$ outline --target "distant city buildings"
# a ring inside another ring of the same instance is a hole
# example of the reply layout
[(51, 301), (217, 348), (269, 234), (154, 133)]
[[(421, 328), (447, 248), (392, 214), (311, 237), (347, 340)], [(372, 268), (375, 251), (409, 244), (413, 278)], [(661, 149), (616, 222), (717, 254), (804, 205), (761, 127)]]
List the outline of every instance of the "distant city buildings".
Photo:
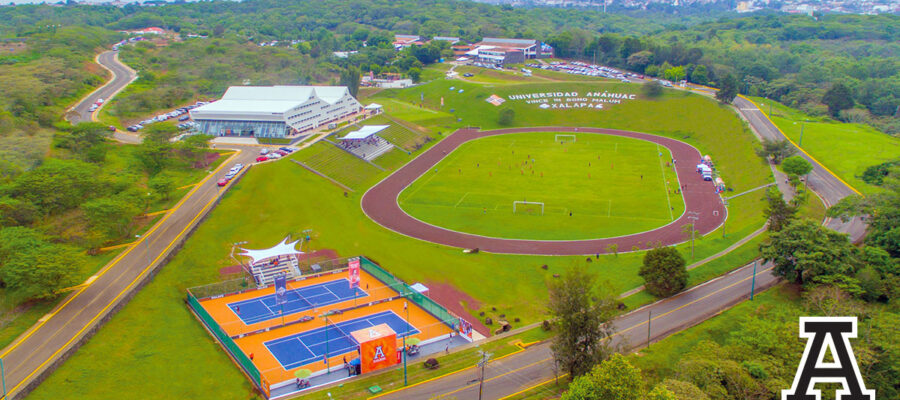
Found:
[[(782, 1), (768, 0), (745, 0), (736, 2), (734, 10), (738, 12), (752, 12), (764, 9), (773, 9), (788, 13), (811, 15), (815, 13), (877, 14), (884, 13), (900, 14), (900, 0), (786, 0)], [(480, 2), (494, 4), (507, 4), (512, 6), (574, 8), (583, 8), (604, 9), (614, 6), (622, 8), (644, 9), (653, 4), (665, 4), (677, 7), (681, 7), (702, 4), (716, 4), (726, 0), (473, 0)]]

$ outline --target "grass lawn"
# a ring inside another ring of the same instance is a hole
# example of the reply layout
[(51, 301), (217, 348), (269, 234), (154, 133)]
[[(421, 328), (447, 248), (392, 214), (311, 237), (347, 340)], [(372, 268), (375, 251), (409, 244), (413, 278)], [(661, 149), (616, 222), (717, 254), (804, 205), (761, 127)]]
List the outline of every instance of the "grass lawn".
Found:
[[(265, 248), (292, 234), (312, 229), (313, 239), (304, 250), (335, 249), (342, 257), (363, 253), (406, 282), (442, 283), (454, 286), (478, 301), (465, 306), (495, 319), (502, 313), (509, 320), (521, 318), (521, 325), (544, 319), (547, 281), (571, 266), (597, 273), (617, 294), (641, 285), (638, 273), (642, 252), (602, 255), (588, 263), (584, 257), (553, 257), (463, 253), (458, 249), (433, 244), (393, 234), (366, 218), (359, 205), (362, 190), (346, 194), (330, 182), (287, 160), (255, 166), (228, 193), (167, 266), (88, 342), (31, 394), (31, 398), (253, 398), (252, 387), (184, 306), (185, 288), (220, 281), (219, 269), (232, 264), (228, 256), (233, 242), (247, 240), (249, 248)], [(512, 101), (516, 114), (515, 125), (584, 125), (637, 130), (679, 138), (713, 156), (727, 183), (739, 192), (771, 181), (767, 166), (752, 153), (753, 138), (729, 109), (699, 96), (668, 91), (661, 99), (626, 102), (600, 111), (570, 110), (555, 112)], [(381, 91), (370, 99), (384, 105), (389, 112), (392, 107), (437, 134), (465, 124), (481, 124), (485, 129), (496, 127), (497, 109), (483, 100), (496, 89), (440, 79), (416, 88)], [(725, 237), (720, 229), (696, 240), (695, 261), (716, 253), (762, 226), (762, 191), (731, 200)], [(503, 85), (506, 94), (548, 90), (586, 90), (583, 84), (556, 84), (552, 87), (536, 85)], [(378, 171), (359, 182), (361, 190), (390, 173), (368, 166)], [(593, 90), (639, 90), (623, 84), (598, 84)], [(447, 86), (465, 85), (465, 93), (450, 94)], [(291, 157), (309, 157), (318, 151), (314, 146)], [(678, 250), (689, 258), (690, 245), (681, 244)], [(388, 164), (402, 163), (402, 157), (389, 155)], [(439, 93), (446, 97), (447, 105), (441, 110)], [(347, 166), (350, 174), (358, 173), (356, 166)], [(420, 92), (427, 101), (419, 109)]]
[[(876, 186), (870, 185), (862, 181), (860, 177), (867, 167), (887, 161), (900, 159), (900, 139), (880, 132), (867, 125), (861, 124), (842, 123), (830, 119), (810, 116), (769, 99), (754, 97), (752, 100), (768, 115), (771, 107), (771, 119), (785, 134), (806, 151), (845, 181), (863, 193), (873, 193), (881, 190)], [(800, 140), (801, 128), (803, 135), (802, 144)]]
[[(618, 236), (650, 230), (669, 223), (682, 214), (684, 207), (682, 197), (667, 190), (667, 180), (675, 180), (674, 172), (662, 166), (659, 152), (663, 153), (662, 159), (668, 160), (672, 157), (664, 147), (638, 139), (592, 134), (576, 134), (576, 141), (560, 144), (552, 132), (539, 133), (521, 133), (483, 138), (465, 143), (437, 165), (436, 172), (429, 172), (401, 193), (399, 203), (407, 213), (423, 221), (450, 229), (487, 236), (526, 239), (585, 239)], [(543, 206), (519, 204), (513, 209), (513, 201), (543, 202)]]

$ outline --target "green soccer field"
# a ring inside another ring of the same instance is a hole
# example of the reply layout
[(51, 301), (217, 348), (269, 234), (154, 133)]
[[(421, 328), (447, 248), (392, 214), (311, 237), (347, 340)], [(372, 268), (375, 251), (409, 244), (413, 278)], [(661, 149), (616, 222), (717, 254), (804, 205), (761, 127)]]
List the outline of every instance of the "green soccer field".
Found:
[(645, 141), (622, 137), (583, 133), (572, 135), (548, 132), (544, 133), (520, 133), (482, 138), (465, 143), (402, 192), (398, 203), (410, 215), (425, 222), (453, 230), (494, 237), (556, 240), (613, 237), (650, 230), (670, 223), (682, 214), (684, 205), (681, 195), (672, 192), (679, 186), (673, 168), (665, 164), (672, 158), (667, 148)]

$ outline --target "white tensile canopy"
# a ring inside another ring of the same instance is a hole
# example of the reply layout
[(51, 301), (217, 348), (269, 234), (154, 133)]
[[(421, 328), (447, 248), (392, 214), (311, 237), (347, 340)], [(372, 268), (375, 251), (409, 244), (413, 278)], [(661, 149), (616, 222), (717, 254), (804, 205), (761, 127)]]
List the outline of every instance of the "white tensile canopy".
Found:
[(383, 108), (383, 106), (379, 104), (375, 103), (372, 103), (368, 105), (363, 108), (369, 110), (379, 109)]
[(283, 255), (300, 254), (304, 254), (303, 252), (295, 249), (296, 245), (302, 240), (299, 239), (289, 243), (287, 236), (283, 241), (273, 247), (266, 249), (262, 249), (256, 250), (240, 248), (243, 252), (239, 255), (251, 258), (251, 263), (255, 264), (259, 261), (277, 257)]
[(363, 127), (356, 131), (351, 132), (344, 136), (341, 140), (365, 139), (381, 131), (390, 127), (389, 125), (368, 125)]

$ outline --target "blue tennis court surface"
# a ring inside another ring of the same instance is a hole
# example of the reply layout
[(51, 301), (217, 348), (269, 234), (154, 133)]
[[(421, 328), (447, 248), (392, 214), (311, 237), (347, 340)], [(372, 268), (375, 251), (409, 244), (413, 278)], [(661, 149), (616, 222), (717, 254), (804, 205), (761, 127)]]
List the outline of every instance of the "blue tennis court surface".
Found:
[(299, 367), (317, 361), (321, 362), (326, 352), (326, 336), (327, 338), (327, 351), (330, 356), (338, 355), (356, 350), (358, 346), (356, 340), (349, 336), (351, 332), (384, 323), (397, 333), (398, 338), (419, 333), (420, 332), (392, 311), (385, 311), (380, 313), (327, 326), (327, 336), (325, 327), (316, 329), (266, 342), (264, 344), (286, 370)]
[[(350, 289), (348, 279), (338, 279), (336, 280), (297, 289), (288, 290), (285, 295), (287, 302), (282, 305), (276, 305), (274, 294), (227, 304), (229, 308), (238, 315), (245, 324), (252, 324), (280, 317), (279, 311), (283, 310), (284, 316), (352, 299), (354, 298), (354, 289)], [(368, 296), (366, 292), (361, 289), (355, 289), (356, 298)]]

